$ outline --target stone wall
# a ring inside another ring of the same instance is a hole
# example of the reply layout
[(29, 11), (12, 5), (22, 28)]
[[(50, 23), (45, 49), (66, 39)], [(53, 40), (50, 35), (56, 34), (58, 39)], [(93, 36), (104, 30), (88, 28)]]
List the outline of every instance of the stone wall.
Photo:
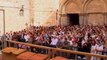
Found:
[[(80, 15), (80, 22), (79, 20), (80, 24), (84, 24), (87, 25), (85, 24), (92, 25), (102, 25), (107, 24), (106, 22), (107, 22), (106, 18), (107, 20), (107, 0), (98, 0), (100, 1), (96, 0), (74, 0), (76, 1), (72, 0), (63, 0), (67, 2), (64, 4), (62, 3), (61, 5), (63, 6), (59, 8), (61, 12), (62, 15), (65, 14), (69, 14), (73, 13), (71, 14), (76, 13)], [(62, 17), (60, 14), (60, 18), (63, 18), (63, 15)], [(63, 20), (65, 19), (61, 19)]]
[(56, 15), (59, 4), (58, 6), (58, 0), (44, 0), (46, 1), (42, 0), (35, 0), (34, 5), (34, 12), (35, 16), (34, 17), (34, 25), (39, 26), (50, 26), (57, 25), (58, 24), (56, 19)]
[[(0, 0), (0, 9), (4, 9), (5, 10), (6, 32), (13, 30), (12, 31), (20, 30), (26, 27), (26, 22), (27, 24), (31, 24), (31, 23), (36, 26), (49, 26), (58, 25), (62, 24), (60, 25), (65, 25), (69, 24), (69, 23), (68, 19), (67, 14), (76, 13), (78, 13), (80, 15), (79, 20), (81, 21), (79, 21), (82, 26), (82, 24), (87, 25), (85, 24), (92, 25), (102, 25), (107, 24), (107, 0)], [(4, 12), (0, 11), (0, 31), (3, 31), (3, 13)], [(22, 5), (24, 5), (24, 16), (20, 16), (19, 13), (19, 11)], [(32, 2), (30, 6), (29, 4), (29, 1)]]
[[(26, 25), (24, 24), (28, 23), (29, 19), (29, 4), (28, 0), (20, 0), (22, 1), (16, 0), (7, 0), (9, 1), (5, 0), (0, 0), (0, 9), (3, 9), (5, 10), (5, 26), (6, 32), (13, 31), (21, 30), (22, 29), (26, 28)], [(4, 15), (2, 11), (0, 10), (0, 30), (2, 33), (3, 29), (3, 15)], [(22, 16), (19, 15), (19, 11), (22, 5), (24, 5), (24, 15)]]

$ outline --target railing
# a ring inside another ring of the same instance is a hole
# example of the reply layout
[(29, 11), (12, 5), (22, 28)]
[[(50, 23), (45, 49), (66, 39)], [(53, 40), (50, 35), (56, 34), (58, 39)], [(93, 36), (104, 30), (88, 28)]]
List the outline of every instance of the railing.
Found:
[(32, 47), (44, 49), (48, 50), (48, 55), (50, 59), (50, 53), (51, 49), (52, 48), (48, 47), (37, 45), (26, 43), (14, 41), (7, 40), (7, 41), (9, 45), (9, 47), (11, 47), (11, 43), (18, 44), (20, 44)]
[[(102, 58), (106, 58), (107, 60), (107, 56), (105, 55), (101, 55), (88, 53), (76, 51), (68, 50), (58, 48), (54, 48), (43, 46), (31, 44), (27, 43), (19, 42), (8, 40), (7, 42), (9, 43), (9, 47), (11, 43), (18, 44), (20, 44), (33, 47), (38, 48), (45, 49), (49, 50), (48, 51), (49, 58), (51, 54), (52, 54), (52, 58), (56, 57), (55, 56), (55, 52), (57, 51), (61, 51), (62, 52), (75, 54), (84, 55), (86, 56), (86, 60), (90, 60), (91, 56)], [(52, 53), (51, 52), (52, 50)]]

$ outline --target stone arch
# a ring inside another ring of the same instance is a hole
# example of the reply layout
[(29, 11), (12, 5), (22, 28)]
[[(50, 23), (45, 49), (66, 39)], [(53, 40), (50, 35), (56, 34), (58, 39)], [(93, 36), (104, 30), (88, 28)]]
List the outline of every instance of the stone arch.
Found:
[(93, 12), (105, 12), (106, 10), (106, 5), (103, 0), (98, 0), (100, 1), (96, 0), (91, 0), (89, 4), (85, 7), (86, 9), (87, 14), (88, 13)]
[(80, 9), (79, 5), (75, 4), (77, 3), (72, 2), (68, 4), (67, 4), (64, 10), (66, 14), (67, 13), (81, 13), (81, 7)]
[(82, 5), (80, 4), (76, 1), (68, 0), (68, 2), (64, 5), (62, 9), (62, 13), (81, 13), (82, 11)]
[[(82, 9), (82, 3), (77, 3), (82, 1), (78, 0), (65, 0), (65, 2), (59, 6), (59, 10), (60, 14), (64, 14), (62, 13), (65, 12), (66, 7), (69, 6), (70, 6), (70, 4), (75, 6), (76, 7), (80, 9), (78, 10)], [(72, 3), (74, 4), (71, 4)]]
[(64, 7), (70, 0), (65, 0), (65, 2), (63, 4), (59, 5), (59, 11), (61, 15), (62, 13), (62, 11)]
[(86, 12), (85, 13), (86, 9), (87, 5), (93, 0), (86, 0), (85, 2), (84, 0), (83, 7), (83, 11), (85, 14)]
[[(66, 23), (65, 22), (67, 23), (65, 24), (69, 23), (69, 17), (66, 15), (68, 14), (74, 13), (78, 13), (80, 15), (79, 13), (82, 13), (83, 8), (82, 5), (81, 0), (66, 0), (64, 4), (61, 6), (60, 5), (60, 9), (59, 12), (60, 10), (59, 15), (60, 15), (59, 19), (60, 23), (59, 23), (61, 26), (61, 22), (63, 24), (62, 22)], [(79, 18), (80, 20), (78, 21), (80, 22), (81, 19), (82, 21), (82, 18), (80, 16)], [(65, 20), (66, 20), (67, 21), (65, 21)]]
[[(103, 8), (104, 6), (107, 11), (107, 4), (105, 0), (98, 0), (100, 1), (96, 0), (86, 0), (83, 4), (83, 9), (85, 13), (86, 13), (89, 5), (92, 4), (93, 6), (92, 2), (95, 2), (95, 5), (97, 3), (98, 5), (100, 2), (101, 6), (103, 4)], [(98, 2), (96, 2), (96, 1), (97, 1)], [(100, 8), (101, 8), (101, 7), (100, 6)], [(101, 12), (102, 12), (102, 11), (101, 10)], [(101, 4), (101, 3), (102, 3), (102, 4)]]
[(89, 25), (104, 25), (105, 23), (105, 19), (104, 12), (106, 12), (106, 2), (105, 4), (104, 0), (98, 0), (100, 1), (96, 0), (89, 0), (84, 8), (85, 9), (84, 12), (89, 14), (87, 16), (86, 18), (88, 19), (86, 19)]

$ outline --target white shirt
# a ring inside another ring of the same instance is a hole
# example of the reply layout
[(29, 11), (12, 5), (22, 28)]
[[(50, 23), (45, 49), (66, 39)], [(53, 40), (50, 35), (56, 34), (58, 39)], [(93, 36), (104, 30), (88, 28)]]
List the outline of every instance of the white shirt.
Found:
[[(96, 50), (103, 51), (103, 45), (99, 46), (100, 45), (96, 45)], [(102, 54), (102, 52), (95, 52), (98, 54)], [(96, 60), (101, 60), (101, 58), (96, 58)]]
[(82, 47), (84, 45), (85, 41), (83, 39), (82, 42)]
[(30, 37), (29, 35), (25, 35), (24, 38), (27, 42)]
[[(103, 51), (103, 47), (105, 47), (103, 45), (99, 46), (100, 45), (96, 45), (96, 49), (100, 51)], [(103, 54), (101, 52), (97, 52), (97, 54)]]
[[(92, 45), (91, 48), (91, 52), (92, 54), (96, 54), (96, 45)], [(96, 60), (96, 57), (92, 56), (90, 60)]]
[(91, 48), (91, 52), (92, 54), (96, 54), (96, 45), (92, 45)]
[(70, 45), (74, 45), (73, 44), (71, 40), (69, 41)]
[(87, 41), (88, 39), (88, 32), (86, 32), (85, 35), (84, 39)]
[(52, 40), (50, 41), (52, 41), (50, 45), (56, 45), (58, 41), (58, 39), (56, 38), (52, 38)]

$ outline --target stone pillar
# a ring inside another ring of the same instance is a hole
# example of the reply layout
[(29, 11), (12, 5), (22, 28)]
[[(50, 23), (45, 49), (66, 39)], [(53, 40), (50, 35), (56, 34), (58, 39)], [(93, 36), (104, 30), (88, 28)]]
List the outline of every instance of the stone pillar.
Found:
[(84, 25), (88, 25), (88, 14), (86, 12), (84, 15), (83, 13)]
[(105, 14), (106, 16), (106, 21), (105, 19), (107, 25), (107, 13)]
[(103, 16), (102, 24), (100, 25), (105, 25), (106, 23), (106, 17), (105, 13), (101, 13)]
[(62, 26), (65, 25), (69, 24), (68, 23), (68, 21), (67, 14), (63, 14), (61, 17), (61, 21), (59, 21)]
[(104, 13), (104, 24), (107, 25), (107, 13)]
[(80, 25), (84, 25), (84, 17), (83, 19), (84, 16), (82, 12), (80, 15), (79, 13), (79, 23)]
[(105, 13), (104, 12), (103, 14), (104, 18), (103, 22), (105, 26), (106, 20), (105, 21), (106, 17)]
[(29, 6), (30, 18), (29, 22), (30, 26), (33, 26), (34, 24), (34, 9), (33, 11), (34, 8), (33, 3), (34, 5), (33, 0), (29, 0)]

